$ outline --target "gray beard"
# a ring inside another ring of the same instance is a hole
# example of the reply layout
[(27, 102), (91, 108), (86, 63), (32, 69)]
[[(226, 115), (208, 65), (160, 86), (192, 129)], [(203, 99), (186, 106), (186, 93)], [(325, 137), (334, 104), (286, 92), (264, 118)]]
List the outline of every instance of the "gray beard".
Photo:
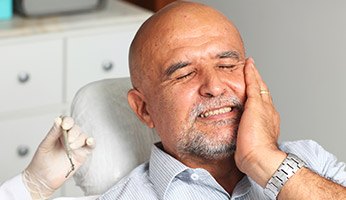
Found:
[[(220, 121), (209, 125), (214, 127), (216, 133), (206, 133), (195, 128), (194, 124), (196, 117), (196, 113), (200, 113), (201, 108), (195, 108), (190, 117), (189, 129), (186, 125), (182, 132), (180, 140), (178, 142), (177, 147), (178, 153), (182, 156), (190, 155), (198, 157), (209, 160), (218, 159), (229, 157), (233, 155), (236, 149), (236, 145), (238, 128), (242, 111), (242, 106), (238, 99), (233, 98), (231, 100), (236, 109), (239, 111), (239, 115), (234, 118)], [(217, 135), (217, 127), (226, 125), (233, 125), (233, 137), (230, 141), (226, 141), (221, 138), (221, 139), (210, 137), (210, 135)], [(223, 100), (219, 100), (215, 103), (211, 103), (215, 105), (219, 103)]]
[[(180, 156), (187, 155), (191, 155), (209, 160), (218, 159), (229, 157), (233, 154), (236, 148), (237, 127), (233, 132), (233, 138), (229, 141), (217, 141), (213, 138), (208, 138), (208, 135), (205, 133), (197, 130), (193, 130), (186, 132), (182, 138), (178, 143), (178, 152), (182, 155)], [(228, 120), (231, 121), (239, 121), (237, 120)]]

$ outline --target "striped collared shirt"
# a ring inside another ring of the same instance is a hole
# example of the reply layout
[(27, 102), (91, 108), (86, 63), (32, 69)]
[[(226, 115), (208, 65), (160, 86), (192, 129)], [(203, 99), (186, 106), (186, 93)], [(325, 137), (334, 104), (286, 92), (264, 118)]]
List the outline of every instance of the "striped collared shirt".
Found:
[[(238, 200), (248, 200), (252, 199), (257, 200), (268, 199), (263, 192), (263, 188), (246, 176), (237, 184), (232, 194), (225, 191), (210, 174), (209, 172), (201, 168), (192, 169), (186, 166), (163, 151), (155, 145), (153, 145), (150, 160), (134, 169), (130, 174), (122, 179), (107, 192), (98, 199), (104, 200), (135, 199), (146, 200), (191, 200), (198, 199), (223, 200), (227, 199)], [(280, 148), (287, 153), (294, 153), (306, 162), (308, 168), (325, 177), (345, 186), (346, 186), (346, 173), (345, 168), (346, 164), (342, 162), (338, 162), (334, 156), (326, 151), (319, 145), (315, 142), (308, 140), (303, 141), (287, 142), (280, 145)]]

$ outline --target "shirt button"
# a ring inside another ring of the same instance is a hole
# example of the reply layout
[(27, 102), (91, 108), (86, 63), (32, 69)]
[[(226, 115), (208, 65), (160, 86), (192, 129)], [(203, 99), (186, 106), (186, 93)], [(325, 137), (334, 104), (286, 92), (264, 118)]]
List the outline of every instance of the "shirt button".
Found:
[(194, 174), (190, 174), (192, 175), (190, 176), (192, 180), (194, 180), (195, 181), (199, 179), (199, 175), (195, 173), (192, 173)]

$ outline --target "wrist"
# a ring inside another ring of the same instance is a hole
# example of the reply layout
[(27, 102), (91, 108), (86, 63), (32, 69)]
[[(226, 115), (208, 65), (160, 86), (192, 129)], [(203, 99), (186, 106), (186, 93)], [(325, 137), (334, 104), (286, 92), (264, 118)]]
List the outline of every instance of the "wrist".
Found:
[(49, 199), (49, 198), (55, 191), (55, 190), (51, 188), (46, 184), (45, 185), (44, 181), (39, 178), (29, 171), (30, 170), (25, 169), (22, 173), (22, 176), (23, 182), (26, 188), (30, 194), (33, 200), (36, 200)]
[(281, 189), (285, 186), (287, 182), (291, 177), (297, 173), (306, 165), (304, 161), (302, 161), (298, 156), (289, 153), (285, 159), (280, 165), (279, 167), (272, 176), (269, 180), (264, 189), (264, 193), (271, 199), (277, 199), (278, 195), (281, 191)]
[(250, 177), (257, 183), (264, 188), (271, 177), (288, 155), (284, 152), (279, 150), (271, 150), (273, 151), (263, 152), (255, 158), (246, 164), (247, 166), (245, 171), (242, 171), (245, 173)]

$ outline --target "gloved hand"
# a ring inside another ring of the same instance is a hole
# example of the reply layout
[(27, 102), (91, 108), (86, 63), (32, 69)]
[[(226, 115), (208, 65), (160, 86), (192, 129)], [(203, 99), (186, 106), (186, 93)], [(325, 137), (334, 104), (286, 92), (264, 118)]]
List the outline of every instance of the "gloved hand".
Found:
[[(93, 138), (88, 138), (86, 134), (82, 133), (79, 127), (76, 125), (71, 117), (60, 117), (55, 120), (55, 122), (53, 126), (39, 146), (30, 164), (23, 172), (23, 180), (33, 199), (48, 199), (67, 179), (73, 175), (76, 171), (85, 161), (87, 157), (91, 152), (94, 147), (94, 142)], [(65, 177), (71, 169), (71, 164), (68, 158), (64, 144), (63, 130), (68, 130), (67, 144), (69, 144), (71, 158), (74, 165), (74, 170), (66, 177)]]

